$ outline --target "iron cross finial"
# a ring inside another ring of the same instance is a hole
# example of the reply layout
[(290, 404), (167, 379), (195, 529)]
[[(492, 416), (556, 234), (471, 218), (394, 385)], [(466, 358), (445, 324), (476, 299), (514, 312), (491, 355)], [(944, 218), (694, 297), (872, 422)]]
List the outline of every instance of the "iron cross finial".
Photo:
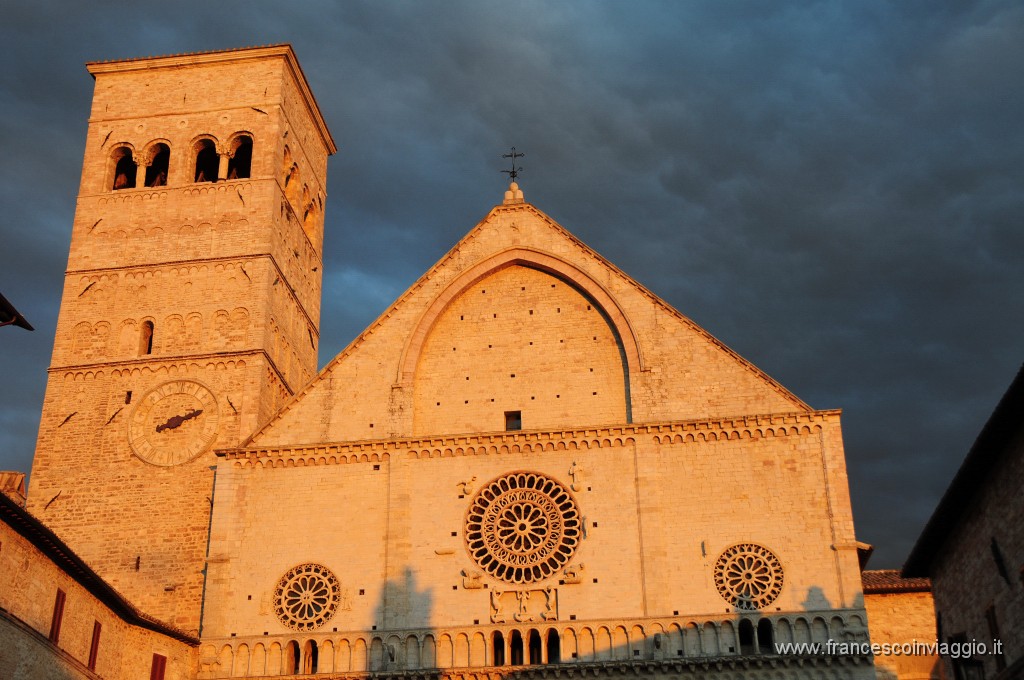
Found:
[(516, 168), (516, 159), (518, 158), (525, 157), (525, 153), (518, 153), (513, 145), (511, 148), (511, 153), (503, 154), (502, 158), (511, 158), (512, 166), (511, 170), (502, 170), (501, 172), (509, 175), (511, 181), (515, 182), (519, 174), (523, 170), (522, 166)]

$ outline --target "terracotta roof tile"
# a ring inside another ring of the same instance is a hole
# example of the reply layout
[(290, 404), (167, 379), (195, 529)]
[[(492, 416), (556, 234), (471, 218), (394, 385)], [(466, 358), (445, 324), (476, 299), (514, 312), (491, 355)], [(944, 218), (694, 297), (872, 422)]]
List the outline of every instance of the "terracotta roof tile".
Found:
[(916, 592), (931, 592), (931, 579), (921, 577), (909, 578), (903, 578), (898, 570), (867, 570), (862, 572), (862, 586), (865, 594)]

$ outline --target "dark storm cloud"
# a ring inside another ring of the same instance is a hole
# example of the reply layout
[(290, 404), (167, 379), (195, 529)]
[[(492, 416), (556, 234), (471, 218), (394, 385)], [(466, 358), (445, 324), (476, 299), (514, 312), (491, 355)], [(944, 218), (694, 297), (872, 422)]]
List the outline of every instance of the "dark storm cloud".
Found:
[(329, 169), (321, 364), (327, 362), (485, 214), (503, 192), (500, 154), (513, 144), (528, 152), (522, 184), (530, 201), (816, 408), (843, 408), (847, 456), (859, 538), (878, 545), (873, 567), (899, 564), (994, 404), (1024, 358), (1023, 94), (1018, 81), (1024, 66), (1024, 9), (1015, 3), (778, 3), (305, 2), (289, 3), (35, 5), (5, 9), (0, 45), (7, 67), (0, 75), (5, 163), (0, 166), (5, 261), (0, 288), (38, 326), (37, 334), (3, 331), (0, 467), (28, 469), (64, 269), (92, 85), (82, 62), (278, 42), (292, 42), (341, 150)]

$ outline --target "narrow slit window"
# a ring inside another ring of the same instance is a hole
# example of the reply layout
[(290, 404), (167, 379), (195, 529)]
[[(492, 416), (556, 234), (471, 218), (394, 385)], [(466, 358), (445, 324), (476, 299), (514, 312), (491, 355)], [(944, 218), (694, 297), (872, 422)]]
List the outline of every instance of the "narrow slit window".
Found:
[(50, 641), (56, 645), (59, 641), (65, 603), (66, 599), (66, 595), (63, 590), (57, 589), (53, 611), (51, 622), (51, 626), (48, 637)]
[(522, 420), (521, 411), (504, 411), (505, 425), (505, 431), (522, 430)]
[(150, 355), (153, 351), (154, 327), (154, 322), (146, 320), (142, 325), (140, 338), (139, 355)]
[(99, 621), (94, 621), (94, 624), (87, 666), (90, 671), (95, 671), (97, 663), (99, 643), (102, 627)]

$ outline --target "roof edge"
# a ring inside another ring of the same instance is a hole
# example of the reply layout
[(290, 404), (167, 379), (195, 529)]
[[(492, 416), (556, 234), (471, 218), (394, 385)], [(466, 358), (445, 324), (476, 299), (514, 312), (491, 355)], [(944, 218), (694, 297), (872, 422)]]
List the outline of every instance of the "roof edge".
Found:
[(864, 570), (862, 574), (862, 590), (865, 595), (874, 594), (892, 594), (926, 592), (932, 592), (932, 585), (930, 579), (921, 577), (907, 578), (901, 576), (899, 570)]
[(989, 472), (1002, 456), (1004, 452), (1000, 447), (1002, 440), (1012, 433), (1014, 427), (1020, 427), (1020, 419), (1024, 409), (1024, 363), (1016, 375), (983, 427), (953, 479), (947, 488), (910, 552), (901, 571), (904, 577), (929, 577), (934, 559), (950, 533), (949, 527), (959, 524), (963, 508), (977, 496), (977, 482)]
[(173, 638), (194, 647), (201, 643), (198, 638), (159, 620), (139, 610), (104, 580), (79, 556), (37, 517), (18, 505), (4, 494), (0, 494), (0, 519), (31, 543), (52, 562), (126, 622)]

